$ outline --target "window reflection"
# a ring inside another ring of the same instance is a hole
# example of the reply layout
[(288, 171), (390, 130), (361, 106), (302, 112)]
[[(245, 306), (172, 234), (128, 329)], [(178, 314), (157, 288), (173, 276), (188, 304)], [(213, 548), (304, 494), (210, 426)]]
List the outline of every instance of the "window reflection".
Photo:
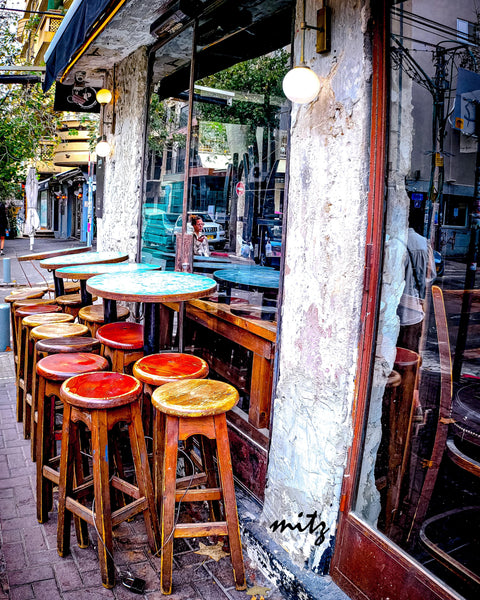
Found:
[(477, 101), (480, 97), (479, 25), (475, 2), (468, 0), (448, 4), (417, 1), (391, 3), (391, 78), (386, 232), (381, 306), (374, 372), (356, 510), (359, 515), (467, 599), (477, 597), (480, 589), (480, 359), (478, 328), (480, 310), (480, 283), (477, 271), (479, 256), (479, 206), (477, 166), (479, 137), (475, 136)]

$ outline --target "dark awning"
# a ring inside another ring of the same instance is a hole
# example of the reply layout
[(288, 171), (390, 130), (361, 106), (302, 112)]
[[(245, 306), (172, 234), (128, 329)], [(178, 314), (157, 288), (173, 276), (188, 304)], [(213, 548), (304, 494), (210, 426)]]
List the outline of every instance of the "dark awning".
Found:
[(43, 85), (43, 90), (47, 91), (58, 76), (71, 61), (90, 35), (103, 14), (109, 12), (116, 5), (125, 0), (74, 0), (53, 39), (45, 55), (46, 69), (45, 79)]

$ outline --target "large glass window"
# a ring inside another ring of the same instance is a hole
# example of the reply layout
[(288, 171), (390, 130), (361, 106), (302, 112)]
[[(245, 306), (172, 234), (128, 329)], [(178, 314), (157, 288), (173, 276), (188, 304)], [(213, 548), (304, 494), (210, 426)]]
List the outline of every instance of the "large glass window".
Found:
[(479, 598), (480, 584), (480, 343), (478, 335), (480, 283), (477, 271), (480, 245), (480, 183), (479, 174), (480, 72), (477, 4), (472, 0), (463, 0), (453, 3), (415, 0), (391, 3), (391, 74), (387, 206), (383, 280), (375, 364), (355, 511), (366, 523), (380, 531), (443, 582), (467, 599)]
[[(210, 365), (210, 376), (232, 383), (240, 393), (240, 402), (227, 416), (231, 429), (233, 463), (235, 475), (257, 498), (262, 499), (266, 475), (277, 324), (284, 211), (286, 207), (285, 188), (286, 161), (290, 106), (283, 93), (281, 83), (289, 67), (290, 53), (286, 47), (254, 52), (253, 45), (245, 46), (240, 39), (235, 45), (227, 34), (216, 44), (212, 42), (214, 20), (209, 17), (198, 25), (196, 51), (192, 58), (192, 30), (185, 31), (158, 50), (155, 57), (153, 91), (150, 103), (144, 203), (142, 209), (141, 259), (145, 262), (158, 264), (163, 268), (189, 270), (216, 279), (219, 291), (209, 298), (187, 303), (184, 340), (186, 350), (202, 356)], [(164, 334), (165, 347), (174, 347), (175, 325), (170, 314), (169, 334)], [(283, 23), (278, 41), (289, 41), (290, 29)], [(194, 64), (193, 86), (189, 89), (191, 58)], [(277, 10), (271, 18), (279, 21)], [(251, 37), (240, 29), (238, 35)], [(167, 306), (171, 314), (177, 307)]]

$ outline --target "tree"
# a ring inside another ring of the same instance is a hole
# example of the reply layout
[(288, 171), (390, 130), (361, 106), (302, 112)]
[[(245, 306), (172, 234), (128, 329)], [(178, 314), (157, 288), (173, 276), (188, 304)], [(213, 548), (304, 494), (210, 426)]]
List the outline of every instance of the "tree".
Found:
[[(0, 201), (4, 201), (22, 197), (21, 184), (25, 179), (27, 162), (37, 157), (40, 139), (47, 137), (54, 139), (58, 118), (53, 111), (53, 93), (45, 95), (42, 91), (39, 83), (25, 85), (19, 84), (10, 84), (6, 85), (0, 83)], [(3, 13), (0, 22), (0, 65), (5, 66), (26, 64), (20, 57), (20, 48), (15, 39), (16, 25), (17, 18), (11, 16), (7, 13)], [(5, 1), (1, 0), (0, 7), (4, 7)]]

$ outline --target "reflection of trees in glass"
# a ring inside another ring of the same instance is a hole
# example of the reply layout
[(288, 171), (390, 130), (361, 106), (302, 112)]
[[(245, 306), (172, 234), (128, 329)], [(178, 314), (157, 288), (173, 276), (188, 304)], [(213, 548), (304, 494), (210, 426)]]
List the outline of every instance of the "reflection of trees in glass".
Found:
[(180, 111), (185, 103), (173, 100), (159, 100), (158, 95), (153, 93), (150, 104), (148, 146), (152, 150), (162, 155), (167, 145), (177, 144), (178, 147), (185, 147), (186, 134), (178, 131), (180, 120)]

